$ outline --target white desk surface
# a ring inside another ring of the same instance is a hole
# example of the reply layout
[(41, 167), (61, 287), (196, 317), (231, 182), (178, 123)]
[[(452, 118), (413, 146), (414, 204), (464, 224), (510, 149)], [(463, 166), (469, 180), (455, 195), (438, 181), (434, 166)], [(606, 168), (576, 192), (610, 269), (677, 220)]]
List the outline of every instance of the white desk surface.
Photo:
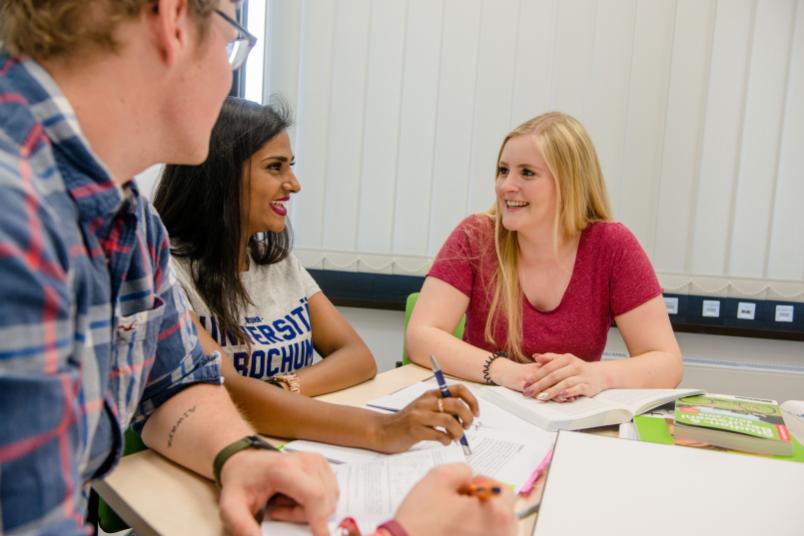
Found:
[[(154, 534), (192, 534), (196, 536), (219, 536), (223, 534), (222, 525), (218, 516), (217, 491), (213, 483), (169, 461), (152, 451), (145, 451), (124, 457), (114, 471), (103, 480), (94, 482), (93, 487), (122, 518), (128, 522), (138, 536), (146, 536)], [(365, 402), (421, 380), (431, 375), (431, 371), (415, 365), (409, 365), (380, 374), (372, 380), (345, 390), (318, 397), (322, 400), (361, 407)], [(529, 497), (517, 499), (517, 511), (536, 503), (541, 496), (543, 476)], [(535, 514), (519, 522), (519, 535), (530, 536), (536, 518)]]

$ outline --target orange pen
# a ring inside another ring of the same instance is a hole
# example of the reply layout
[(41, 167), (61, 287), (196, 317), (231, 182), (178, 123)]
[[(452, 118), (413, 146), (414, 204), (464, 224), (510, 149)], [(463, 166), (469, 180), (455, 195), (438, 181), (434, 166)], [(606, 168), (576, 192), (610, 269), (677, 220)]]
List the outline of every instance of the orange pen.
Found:
[(473, 483), (465, 487), (462, 491), (464, 494), (476, 497), (482, 500), (486, 500), (496, 495), (499, 495), (502, 491), (501, 486), (477, 484)]

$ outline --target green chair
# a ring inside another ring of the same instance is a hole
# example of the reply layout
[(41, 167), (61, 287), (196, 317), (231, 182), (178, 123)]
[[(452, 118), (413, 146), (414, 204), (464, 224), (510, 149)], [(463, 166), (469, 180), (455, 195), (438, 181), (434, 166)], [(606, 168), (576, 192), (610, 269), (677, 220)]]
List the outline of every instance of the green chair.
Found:
[[(122, 531), (130, 528), (104, 500), (100, 498), (98, 504), (98, 525), (104, 531), (109, 533)], [(123, 456), (148, 449), (142, 441), (139, 435), (129, 428), (125, 432), (124, 437)]]
[[(404, 327), (406, 332), (409, 321), (417, 300), (419, 296), (419, 292), (414, 292), (407, 297), (404, 320)], [(456, 338), (462, 339), (465, 326), (466, 315), (463, 315), (460, 320), (453, 333)], [(401, 365), (407, 365), (411, 362), (407, 354), (406, 350), (403, 345), (403, 353)]]

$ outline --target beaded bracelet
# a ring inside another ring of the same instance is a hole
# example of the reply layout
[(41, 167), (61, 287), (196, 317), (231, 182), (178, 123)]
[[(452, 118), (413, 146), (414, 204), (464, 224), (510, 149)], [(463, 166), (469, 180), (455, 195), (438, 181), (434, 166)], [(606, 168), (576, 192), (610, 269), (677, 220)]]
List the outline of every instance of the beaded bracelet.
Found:
[(497, 385), (491, 377), (490, 370), (491, 365), (496, 359), (501, 358), (507, 358), (507, 354), (504, 352), (500, 352), (498, 351), (488, 356), (483, 366), (483, 375), (484, 381), (486, 385)]

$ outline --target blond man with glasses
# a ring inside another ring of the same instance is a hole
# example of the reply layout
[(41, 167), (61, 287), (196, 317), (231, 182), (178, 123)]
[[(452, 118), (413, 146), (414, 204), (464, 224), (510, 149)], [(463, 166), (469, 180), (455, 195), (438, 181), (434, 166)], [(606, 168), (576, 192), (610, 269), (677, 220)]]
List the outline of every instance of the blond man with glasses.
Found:
[[(105, 476), (121, 457), (123, 430), (131, 426), (151, 449), (219, 484), (220, 515), (229, 534), (260, 534), (255, 514), (277, 493), (285, 497), (270, 514), (277, 519), (308, 523), (313, 534), (324, 536), (338, 496), (336, 480), (324, 459), (311, 454), (279, 454), (257, 436), (232, 403), (221, 383), (220, 356), (203, 352), (176, 277), (169, 266), (169, 242), (163, 224), (131, 178), (155, 163), (199, 164), (207, 158), (211, 130), (231, 83), (231, 70), (240, 67), (257, 40), (235, 21), (236, 3), (228, 0), (1, 0), (0, 5), (0, 299), (0, 507), (0, 534), (86, 534), (85, 517), (88, 481)], [(471, 476), (465, 466), (452, 466), (426, 477), (401, 507), (395, 520), (378, 534), (438, 534), (461, 530), (461, 523), (489, 533), (512, 530), (511, 497), (482, 506), (458, 492)], [(426, 506), (438, 506), (428, 518)]]
[(309, 522), (315, 534), (324, 534), (338, 494), (334, 476), (323, 458), (306, 455), (281, 455), (266, 448), (238, 412), (221, 385), (218, 356), (203, 353), (188, 316), (185, 299), (168, 264), (169, 248), (166, 233), (150, 203), (141, 196), (132, 177), (156, 162), (201, 163), (207, 156), (210, 130), (231, 84), (231, 70), (240, 66), (257, 40), (235, 22), (235, 3), (206, 0), (14, 0), (0, 3), (0, 179), (0, 333), (0, 415), (4, 424), (0, 433), (0, 532), (85, 534), (86, 481), (104, 476), (119, 460), (123, 431), (131, 424), (149, 447), (221, 485), (220, 504), (223, 523), (232, 533), (258, 533), (253, 514), (277, 491), (291, 498), (294, 505), (280, 513), (290, 520)]

